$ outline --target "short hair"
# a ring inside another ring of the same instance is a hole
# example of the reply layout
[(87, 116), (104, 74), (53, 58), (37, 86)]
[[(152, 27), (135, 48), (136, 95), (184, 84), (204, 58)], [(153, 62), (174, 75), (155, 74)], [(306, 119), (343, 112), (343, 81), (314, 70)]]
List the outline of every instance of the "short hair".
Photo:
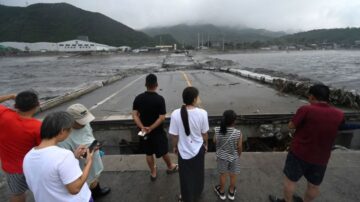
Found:
[(309, 88), (309, 94), (314, 96), (318, 101), (324, 101), (328, 102), (329, 101), (329, 97), (330, 93), (329, 87), (323, 84), (315, 84)]
[(152, 74), (149, 74), (148, 76), (147, 74), (145, 86), (149, 88), (152, 88), (156, 86), (157, 84), (157, 79), (156, 75)]
[(74, 122), (74, 121), (73, 117), (67, 112), (62, 111), (58, 112), (54, 112), (46, 116), (42, 123), (41, 130), (41, 139), (51, 139), (59, 135), (62, 130), (69, 130), (71, 129)]
[(15, 108), (16, 108), (22, 112), (27, 112), (39, 106), (39, 102), (37, 94), (33, 91), (24, 91), (17, 94), (17, 95), (15, 99)]

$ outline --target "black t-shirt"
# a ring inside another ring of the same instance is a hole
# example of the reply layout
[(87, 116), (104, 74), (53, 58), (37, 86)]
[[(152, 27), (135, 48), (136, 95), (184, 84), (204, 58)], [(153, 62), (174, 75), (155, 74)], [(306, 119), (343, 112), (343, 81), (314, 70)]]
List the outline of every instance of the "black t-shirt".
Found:
[[(137, 110), (138, 111), (140, 115), (140, 119), (144, 126), (147, 127), (153, 124), (159, 117), (159, 115), (165, 115), (166, 113), (165, 101), (163, 97), (155, 92), (149, 92), (147, 91), (143, 93), (138, 95), (135, 99), (133, 103), (133, 110)], [(156, 128), (151, 132), (162, 132), (163, 130), (163, 123)]]

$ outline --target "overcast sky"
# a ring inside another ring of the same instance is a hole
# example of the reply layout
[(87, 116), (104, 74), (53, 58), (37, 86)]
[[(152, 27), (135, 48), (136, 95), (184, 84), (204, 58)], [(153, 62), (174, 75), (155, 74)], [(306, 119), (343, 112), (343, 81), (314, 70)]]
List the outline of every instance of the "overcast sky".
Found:
[(147, 27), (163, 26), (174, 25), (182, 23), (190, 24), (209, 23), (217, 25), (240, 26), (245, 26), (255, 28), (263, 28), (274, 31), (304, 31), (313, 29), (326, 28), (360, 27), (360, 0), (64, 0), (60, 1), (54, 0), (0, 0), (1, 4), (16, 6), (22, 6), (42, 2), (52, 3), (59, 2), (65, 2), (89, 11), (99, 12), (112, 18), (135, 29), (141, 29)]

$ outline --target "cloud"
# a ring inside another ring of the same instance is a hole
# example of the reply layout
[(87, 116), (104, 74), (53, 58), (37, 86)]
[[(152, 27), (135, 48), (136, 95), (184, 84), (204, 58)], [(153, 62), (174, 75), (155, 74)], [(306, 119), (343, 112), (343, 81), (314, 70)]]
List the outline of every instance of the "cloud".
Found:
[(27, 1), (30, 4), (41, 2), (53, 3), (58, 2), (65, 2), (89, 11), (99, 12), (127, 25), (136, 29), (147, 27), (174, 25), (184, 23), (190, 24), (205, 23), (209, 23), (218, 25), (239, 26), (246, 26), (256, 28), (263, 28), (276, 31), (287, 30), (306, 30), (324, 28), (347, 27), (360, 27), (360, 1), (356, 0), (253, 0), (149, 0), (64, 0), (60, 1), (52, 0), (1, 0), (0, 3), (8, 5), (24, 6)]

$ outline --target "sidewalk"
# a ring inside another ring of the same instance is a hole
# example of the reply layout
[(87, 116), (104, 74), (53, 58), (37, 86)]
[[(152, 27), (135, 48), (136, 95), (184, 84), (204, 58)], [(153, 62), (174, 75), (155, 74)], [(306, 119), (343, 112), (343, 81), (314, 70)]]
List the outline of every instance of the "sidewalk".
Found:
[[(180, 192), (178, 174), (167, 175), (165, 171), (166, 167), (161, 159), (157, 160), (158, 172), (158, 179), (151, 183), (144, 156), (142, 155), (110, 155), (104, 157), (105, 170), (101, 177), (101, 182), (102, 186), (109, 186), (113, 189), (109, 195), (96, 201), (101, 202), (168, 202), (176, 201), (176, 195)], [(238, 179), (237, 192), (235, 201), (248, 202), (267, 202), (268, 194), (275, 194), (281, 196), (282, 192), (282, 179), (283, 181), (282, 169), (286, 155), (286, 153), (257, 153), (247, 152), (242, 154), (241, 161), (242, 169)], [(356, 202), (360, 201), (360, 152), (354, 151), (348, 152), (333, 152), (321, 190), (320, 197), (315, 201), (322, 202)], [(216, 196), (213, 190), (213, 186), (218, 183), (214, 153), (206, 154), (205, 186), (201, 202), (206, 202), (219, 201)], [(305, 180), (303, 178), (299, 184), (296, 193), (302, 196), (306, 186)], [(1, 200), (5, 196), (4, 189), (0, 189), (0, 194)], [(29, 201), (34, 201), (29, 194)], [(177, 158), (172, 154), (172, 159)]]

